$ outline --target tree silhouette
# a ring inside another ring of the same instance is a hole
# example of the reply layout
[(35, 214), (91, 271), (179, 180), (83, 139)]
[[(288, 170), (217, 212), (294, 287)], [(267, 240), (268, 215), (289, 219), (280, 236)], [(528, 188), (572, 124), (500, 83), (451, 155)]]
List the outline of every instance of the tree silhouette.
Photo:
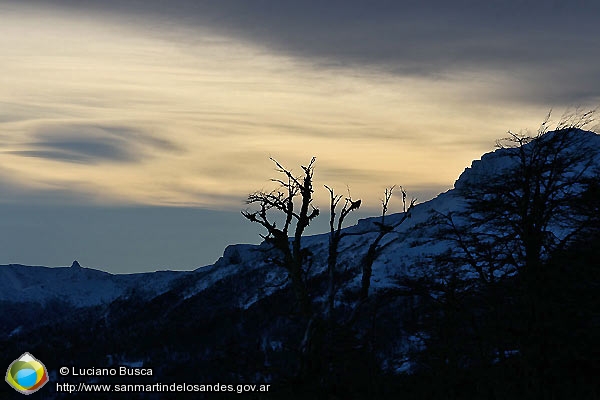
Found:
[[(456, 184), (456, 191), (464, 201), (462, 209), (452, 212), (434, 212), (424, 229), (435, 229), (433, 241), (445, 241), (451, 245), (447, 251), (432, 258), (426, 272), (417, 278), (406, 277), (399, 282), (404, 294), (419, 297), (420, 322), (414, 331), (424, 334), (426, 347), (417, 359), (432, 370), (438, 371), (448, 380), (459, 379), (462, 370), (475, 367), (501, 370), (497, 363), (518, 369), (526, 378), (531, 397), (549, 397), (547, 387), (552, 387), (551, 374), (559, 370), (575, 356), (557, 351), (558, 343), (580, 337), (588, 338), (579, 331), (580, 327), (592, 325), (573, 317), (573, 308), (579, 308), (582, 315), (590, 315), (588, 304), (577, 301), (576, 286), (587, 296), (591, 287), (597, 287), (597, 269), (577, 257), (577, 263), (565, 263), (565, 254), (570, 254), (583, 243), (598, 242), (599, 204), (598, 200), (600, 153), (597, 134), (582, 130), (592, 119), (593, 111), (562, 120), (554, 129), (549, 129), (548, 117), (535, 135), (512, 133), (497, 142), (498, 151), (486, 161), (485, 168), (475, 168)], [(581, 271), (588, 271), (591, 283), (581, 281)], [(488, 387), (494, 386), (497, 382), (485, 382)], [(570, 293), (568, 300), (561, 292)]]
[[(294, 176), (291, 171), (283, 167), (277, 160), (271, 159), (276, 165), (278, 173), (284, 174), (284, 178), (271, 179), (272, 181), (280, 184), (280, 188), (270, 192), (256, 192), (248, 197), (247, 204), (258, 204), (260, 208), (258, 211), (241, 211), (248, 220), (261, 224), (267, 231), (267, 235), (263, 236), (266, 242), (271, 244), (283, 257), (273, 262), (286, 269), (302, 314), (309, 319), (312, 315), (312, 306), (306, 285), (306, 271), (304, 262), (307, 254), (302, 249), (302, 235), (312, 220), (319, 215), (319, 209), (312, 205), (313, 197), (313, 178), (315, 158), (313, 157), (307, 166), (302, 166), (303, 175), (298, 177)], [(285, 221), (282, 228), (278, 228), (270, 212), (275, 211), (283, 215)], [(300, 200), (300, 211), (295, 210), (295, 201), (298, 196)], [(294, 230), (290, 247), (290, 229)]]
[[(533, 281), (539, 276), (542, 263), (552, 252), (565, 247), (591, 223), (591, 215), (578, 209), (579, 200), (591, 182), (597, 179), (598, 147), (591, 138), (595, 133), (581, 131), (582, 125), (589, 123), (592, 111), (582, 115), (577, 124), (570, 119), (562, 120), (555, 130), (548, 131), (548, 117), (534, 136), (509, 132), (509, 136), (498, 141), (497, 146), (508, 163), (492, 176), (473, 176), (457, 189), (466, 201), (466, 208), (461, 216), (464, 221), (462, 229), (475, 236), (476, 241), (470, 241), (478, 254), (490, 253), (490, 248), (499, 250), (494, 256), (496, 260), (500, 257), (504, 265), (496, 265), (489, 269), (487, 279), (491, 279), (497, 267), (509, 267), (507, 273), (514, 271)], [(463, 243), (460, 247), (467, 255), (471, 250)], [(473, 264), (480, 276), (482, 271)], [(457, 233), (454, 237), (461, 243)]]
[[(330, 195), (329, 241), (326, 274), (325, 302), (320, 300), (319, 278), (309, 275), (312, 256), (309, 249), (302, 246), (302, 236), (306, 228), (319, 214), (319, 209), (313, 205), (313, 181), (315, 157), (305, 166), (301, 166), (303, 173), (298, 177), (277, 161), (271, 158), (283, 178), (270, 179), (280, 186), (271, 192), (261, 191), (250, 194), (246, 204), (258, 206), (257, 210), (241, 211), (245, 218), (262, 226), (267, 230), (267, 235), (261, 235), (276, 255), (270, 259), (276, 265), (285, 269), (305, 324), (305, 330), (300, 345), (301, 360), (298, 375), (303, 377), (318, 376), (319, 384), (327, 384), (336, 373), (356, 373), (340, 366), (350, 362), (356, 371), (366, 366), (351, 360), (353, 356), (373, 358), (364, 352), (364, 346), (358, 342), (360, 335), (352, 330), (368, 297), (373, 264), (383, 249), (382, 240), (410, 216), (410, 212), (416, 200), (412, 200), (407, 208), (405, 191), (400, 187), (403, 196), (404, 214), (398, 221), (388, 225), (385, 219), (394, 187), (386, 189), (382, 203), (381, 220), (364, 232), (348, 232), (343, 230), (344, 221), (348, 215), (361, 207), (361, 200), (353, 200), (349, 193), (347, 198), (336, 194), (331, 187), (325, 186)], [(341, 242), (345, 237), (377, 233), (365, 253), (356, 267), (362, 277), (355, 304), (347, 314), (337, 313), (334, 307), (336, 296), (343, 283), (338, 264)], [(311, 287), (311, 278), (316, 284)]]

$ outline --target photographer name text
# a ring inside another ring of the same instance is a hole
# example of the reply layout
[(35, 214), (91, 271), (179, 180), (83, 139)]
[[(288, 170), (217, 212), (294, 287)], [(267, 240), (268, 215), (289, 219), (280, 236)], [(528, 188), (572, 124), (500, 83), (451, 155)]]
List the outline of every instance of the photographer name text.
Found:
[[(121, 366), (117, 368), (83, 368), (71, 367), (69, 372), (71, 376), (152, 376), (153, 372), (151, 368), (137, 368), (131, 367)], [(64, 366), (61, 370), (61, 375), (66, 375)]]

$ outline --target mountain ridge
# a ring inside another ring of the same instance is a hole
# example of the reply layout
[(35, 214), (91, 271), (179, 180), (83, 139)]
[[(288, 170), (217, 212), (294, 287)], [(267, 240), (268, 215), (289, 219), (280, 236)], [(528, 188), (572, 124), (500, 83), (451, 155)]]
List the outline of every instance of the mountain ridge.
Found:
[[(322, 398), (315, 394), (335, 394), (335, 398), (397, 398), (400, 392), (408, 398), (439, 399), (456, 393), (458, 398), (486, 398), (496, 392), (498, 398), (547, 398), (539, 393), (563, 393), (562, 399), (597, 387), (597, 358), (592, 357), (598, 346), (598, 273), (597, 260), (600, 238), (597, 224), (599, 179), (568, 188), (576, 192), (574, 204), (524, 202), (537, 210), (557, 207), (596, 226), (562, 249), (552, 247), (537, 259), (544, 268), (530, 270), (522, 252), (523, 240), (505, 220), (492, 219), (479, 224), (478, 214), (472, 202), (482, 192), (494, 201), (500, 184), (499, 196), (509, 193), (520, 199), (521, 181), (510, 176), (524, 169), (508, 168), (515, 158), (503, 156), (516, 150), (501, 149), (473, 161), (451, 189), (410, 209), (410, 218), (402, 213), (362, 219), (355, 225), (344, 228), (333, 279), (328, 271), (329, 233), (303, 237), (303, 281), (314, 313), (308, 316), (301, 311), (286, 269), (281, 267), (281, 254), (266, 241), (259, 245), (238, 244), (227, 246), (217, 263), (190, 271), (116, 275), (79, 266), (54, 268), (13, 265), (0, 267), (0, 305), (0, 349), (7, 365), (26, 350), (50, 365), (52, 381), (73, 383), (78, 377), (58, 375), (57, 367), (73, 365), (113, 368), (129, 364), (152, 369), (155, 377), (165, 382), (266, 382), (274, 386), (273, 398)], [(374, 243), (378, 244), (367, 296), (361, 297), (366, 256)], [(593, 174), (600, 172), (600, 136), (581, 135), (594, 152)], [(515, 213), (514, 204), (500, 204), (500, 208), (520, 229), (526, 221)], [(565, 384), (564, 368), (582, 364), (576, 374), (585, 380)], [(542, 233), (555, 234), (563, 219), (542, 226)], [(46, 390), (48, 399), (67, 398), (70, 394)], [(122, 383), (109, 377), (97, 380), (103, 383)], [(163, 398), (146, 393), (134, 398)], [(458, 222), (458, 231), (444, 230)], [(381, 231), (390, 232), (379, 242)], [(535, 383), (524, 371), (532, 371)]]
[[(218, 281), (241, 272), (264, 270), (264, 286), (276, 285), (285, 279), (285, 270), (268, 265), (264, 257), (269, 247), (264, 242), (259, 245), (233, 244), (226, 247), (221, 257), (213, 264), (200, 267), (192, 271), (162, 271), (127, 274), (114, 274), (90, 268), (27, 266), (18, 264), (0, 265), (0, 301), (17, 302), (23, 301), (46, 302), (50, 299), (60, 299), (78, 306), (92, 306), (111, 302), (133, 290), (145, 292), (151, 297), (159, 295), (169, 290), (181, 280), (188, 280), (187, 296), (193, 296)], [(411, 211), (411, 217), (397, 228), (393, 237), (386, 238), (381, 244), (384, 249), (374, 264), (372, 289), (377, 290), (393, 286), (396, 278), (403, 274), (411, 274), (410, 269), (419, 264), (418, 260), (440, 253), (449, 247), (444, 242), (432, 243), (422, 229), (416, 236), (412, 231), (427, 221), (432, 211), (447, 212), (460, 210), (465, 205), (458, 190), (467, 179), (482, 179), (510, 165), (512, 161), (507, 156), (512, 149), (500, 148), (484, 154), (465, 169), (454, 183), (454, 187), (425, 202), (416, 204)], [(377, 234), (380, 215), (358, 220), (357, 224), (343, 228), (344, 232), (353, 234), (343, 240), (340, 247), (340, 263), (347, 266), (357, 263), (371, 237)], [(323, 273), (326, 266), (328, 232), (304, 237), (301, 243), (311, 251), (315, 267), (311, 274)], [(578, 130), (577, 135), (590, 142), (586, 146), (600, 148), (600, 135), (593, 132)], [(403, 213), (386, 214), (386, 223), (393, 224), (402, 219)], [(249, 301), (258, 299), (258, 294), (252, 294), (243, 302), (247, 307)], [(349, 284), (349, 289), (358, 284), (358, 274)], [(596, 164), (600, 169), (600, 160), (596, 159)]]

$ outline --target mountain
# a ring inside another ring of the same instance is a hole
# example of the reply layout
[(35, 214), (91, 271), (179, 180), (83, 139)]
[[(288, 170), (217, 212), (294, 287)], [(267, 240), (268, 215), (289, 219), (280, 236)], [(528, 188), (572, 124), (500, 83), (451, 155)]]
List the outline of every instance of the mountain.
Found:
[[(263, 244), (258, 246), (241, 244), (228, 246), (223, 255), (215, 264), (199, 268), (191, 272), (168, 271), (134, 274), (113, 274), (82, 267), (75, 261), (71, 267), (52, 268), (17, 265), (0, 265), (0, 301), (15, 302), (30, 301), (44, 303), (51, 299), (59, 299), (77, 306), (89, 306), (109, 303), (133, 290), (144, 291), (149, 297), (160, 295), (181, 279), (194, 283), (185, 288), (186, 297), (200, 292), (220, 280), (253, 270), (263, 277), (265, 286), (276, 284), (285, 278), (285, 273), (265, 262), (263, 255), (267, 245)], [(507, 156), (515, 149), (499, 149), (482, 156), (480, 160), (476, 160), (462, 173), (452, 189), (431, 200), (416, 205), (411, 213), (411, 218), (397, 228), (395, 235), (386, 238), (382, 244), (383, 250), (373, 266), (373, 289), (384, 288), (395, 285), (395, 278), (411, 273), (411, 268), (434, 255), (444, 252), (451, 244), (442, 242), (432, 243), (433, 231), (420, 228), (417, 233), (415, 228), (423, 225), (430, 218), (432, 211), (444, 213), (461, 211), (464, 207), (464, 200), (458, 190), (468, 182), (476, 185), (478, 181), (484, 182), (492, 176), (514, 164), (514, 160)], [(344, 232), (352, 235), (343, 240), (340, 248), (342, 264), (356, 264), (365, 251), (368, 244), (379, 230), (380, 216), (358, 220), (358, 225), (345, 228)], [(329, 233), (305, 237), (302, 244), (311, 250), (313, 265), (312, 274), (317, 275), (322, 273), (326, 267)], [(600, 136), (592, 132), (578, 131), (579, 135), (589, 148), (600, 148)], [(255, 290), (247, 293), (238, 293), (240, 304), (247, 306), (264, 294), (272, 292)], [(402, 218), (402, 212), (386, 216), (386, 223), (392, 225)], [(348, 284), (356, 286), (359, 282), (358, 275)]]
[(155, 296), (169, 289), (170, 282), (188, 275), (188, 272), (161, 271), (152, 273), (113, 275), (102, 271), (81, 267), (78, 262), (74, 261), (71, 267), (57, 267), (27, 266), (15, 264), (5, 265), (0, 265), (0, 301), (15, 302), (35, 302), (44, 304), (51, 300), (59, 300), (81, 307), (91, 306), (110, 302), (135, 289), (142, 289)]
[[(189, 272), (175, 271), (160, 271), (152, 273), (124, 274), (113, 274), (80, 266), (60, 267), (27, 266), (18, 264), (0, 265), (0, 302), (33, 302), (44, 304), (54, 299), (80, 307), (86, 307), (107, 304), (133, 291), (144, 292), (147, 297), (159, 296), (178, 284), (184, 296), (189, 297), (197, 294), (219, 281), (252, 272), (265, 288), (285, 280), (285, 271), (275, 268), (263, 259), (268, 245), (228, 245), (223, 255), (214, 265), (205, 266)], [(397, 236), (383, 242), (384, 247), (387, 243), (396, 242), (385, 249), (374, 265), (373, 288), (384, 288), (394, 284), (392, 279), (400, 274), (408, 274), (408, 268), (415, 260), (443, 249), (434, 245), (416, 245), (412, 242), (398, 240)], [(357, 225), (345, 228), (345, 232), (355, 234), (342, 242), (340, 249), (342, 254), (341, 263), (350, 265), (361, 257), (373, 236), (377, 234), (379, 217), (359, 220)], [(460, 201), (451, 190), (429, 201), (416, 205), (409, 220), (397, 230), (399, 235), (406, 234), (417, 225), (426, 221), (431, 209), (448, 210), (455, 208)], [(326, 267), (328, 244), (328, 233), (304, 237), (303, 244), (311, 250), (314, 265), (313, 274), (320, 275)], [(239, 306), (247, 307), (262, 296), (271, 293), (276, 289), (261, 289), (257, 287), (236, 294)], [(402, 214), (390, 214), (386, 221), (391, 224), (401, 218)], [(350, 283), (350, 288), (359, 284), (359, 276)]]
[[(0, 266), (0, 301), (4, 310), (0, 326), (0, 350), (16, 359), (19, 352), (28, 351), (52, 365), (146, 365), (165, 382), (180, 379), (209, 382), (224, 381), (285, 382), (291, 388), (297, 365), (299, 344), (305, 342), (309, 329), (298, 311), (286, 270), (274, 264), (278, 254), (265, 242), (260, 245), (230, 245), (215, 264), (187, 272), (168, 271), (142, 274), (116, 275), (81, 267), (76, 261), (71, 267), (50, 268), (15, 265)], [(379, 242), (377, 256), (373, 264), (369, 300), (365, 307), (357, 297), (362, 277), (361, 263), (370, 246), (383, 228), (381, 217), (366, 218), (343, 230), (346, 235), (340, 243), (335, 311), (334, 341), (325, 347), (329, 364), (313, 366), (313, 371), (331, 375), (331, 365), (339, 365), (338, 379), (358, 385), (356, 394), (368, 387), (366, 376), (380, 370), (379, 379), (391, 379), (405, 372), (426, 371), (421, 353), (427, 348), (436, 351), (436, 345), (455, 334), (447, 320), (450, 294), (461, 304), (455, 318), (469, 317), (471, 322), (459, 324), (456, 341), (478, 336), (477, 328), (488, 333), (501, 328), (475, 324), (476, 328), (464, 328), (490, 311), (480, 304), (501, 301), (482, 290), (475, 270), (487, 260), (472, 264), (460, 251), (480, 251), (475, 240), (461, 249), (456, 240), (440, 236), (440, 225), (431, 218), (436, 215), (455, 215), (457, 225), (467, 221), (471, 204), (465, 193), (518, 171), (520, 150), (529, 155), (539, 154), (536, 146), (558, 134), (551, 132), (519, 147), (502, 148), (484, 155), (463, 172), (452, 189), (412, 208), (409, 217)], [(310, 271), (306, 277), (316, 309), (326, 303), (329, 233), (304, 237), (302, 241)], [(496, 291), (503, 291), (511, 302), (493, 309), (510, 320), (520, 299), (514, 274), (500, 275), (496, 269), (490, 272)], [(567, 133), (579, 147), (559, 149), (567, 153), (596, 153), (600, 147), (600, 135), (576, 129)], [(491, 368), (509, 355), (527, 354), (507, 333), (502, 353), (493, 346), (489, 351)], [(564, 166), (564, 179), (570, 179), (574, 171), (583, 171), (586, 179), (599, 175), (600, 157), (594, 156), (588, 164)], [(465, 275), (443, 275), (451, 263), (461, 259), (469, 273)], [(455, 365), (470, 369), (481, 352), (472, 356), (470, 347), (462, 350), (463, 358)], [(168, 368), (174, 363), (194, 364), (194, 369), (177, 375)], [(385, 225), (394, 226), (407, 216), (403, 213), (386, 215)], [(521, 249), (511, 241), (509, 259), (518, 263)], [(550, 226), (559, 240), (563, 232), (551, 221)], [(474, 281), (466, 285), (452, 280), (457, 278)], [(312, 340), (334, 340), (317, 334)], [(588, 190), (580, 184), (572, 190)], [(475, 230), (492, 229), (481, 224)], [(95, 344), (91, 352), (89, 347), (90, 339)], [(445, 323), (436, 326), (440, 317)]]

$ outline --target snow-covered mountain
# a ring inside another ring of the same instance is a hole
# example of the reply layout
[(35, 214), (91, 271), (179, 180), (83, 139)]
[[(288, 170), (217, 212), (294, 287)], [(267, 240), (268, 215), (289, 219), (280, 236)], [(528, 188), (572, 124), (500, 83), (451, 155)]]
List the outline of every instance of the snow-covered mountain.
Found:
[[(280, 255), (268, 245), (230, 244), (216, 263), (192, 271), (115, 275), (79, 266), (53, 268), (16, 265), (0, 265), (0, 353), (5, 354), (5, 365), (27, 350), (50, 366), (151, 367), (159, 382), (268, 382), (279, 390), (275, 398), (311, 398), (323, 389), (341, 394), (338, 398), (371, 398), (374, 389), (383, 390), (377, 398), (395, 398), (408, 387), (429, 391), (433, 379), (442, 390), (414, 398), (444, 398), (449, 393), (443, 389), (450, 379), (466, 380), (478, 376), (472, 398), (485, 398), (490, 393), (500, 393), (499, 398), (512, 398), (531, 382), (520, 372), (535, 367), (541, 350), (553, 349), (561, 379), (564, 366), (584, 362), (585, 371), (597, 370), (597, 359), (587, 357), (597, 345), (597, 273), (597, 261), (600, 236), (597, 228), (565, 253), (555, 252), (557, 259), (545, 258), (542, 279), (514, 279), (513, 271), (499, 269), (522, 261), (522, 244), (509, 231), (509, 246), (477, 246), (495, 226), (470, 224), (468, 194), (472, 189), (493, 182), (503, 185), (516, 170), (515, 149), (498, 149), (473, 162), (455, 183), (454, 188), (412, 208), (408, 219), (404, 213), (386, 215), (384, 225), (379, 216), (359, 220), (357, 224), (346, 228), (339, 247), (334, 307), (326, 308), (330, 287), (327, 271), (330, 233), (302, 237), (308, 275), (305, 280), (315, 318), (301, 313), (286, 270), (274, 262)], [(585, 171), (585, 177), (597, 178), (600, 170), (600, 135), (577, 131), (578, 147), (566, 151), (595, 154), (588, 164), (565, 166), (563, 177)], [(563, 189), (579, 193), (568, 211), (598, 222), (598, 179)], [(367, 300), (359, 297), (365, 254), (382, 231), (389, 232), (378, 245)], [(463, 234), (475, 233), (462, 248), (454, 238), (440, 234), (440, 220), (431, 216), (451, 215), (455, 222), (465, 223)], [(562, 234), (554, 227), (567, 225), (558, 220), (543, 227), (552, 241)], [(75, 377), (61, 376), (55, 371), (51, 379), (59, 383), (71, 382)], [(72, 395), (47, 389), (47, 398), (58, 399)], [(311, 365), (305, 378), (298, 371), (306, 359)], [(493, 279), (482, 279), (476, 271), (480, 264)], [(464, 254), (472, 249), (478, 257), (465, 262)], [(550, 341), (538, 347), (542, 333)], [(546, 306), (542, 316), (530, 312)], [(513, 380), (525, 379), (525, 384), (514, 386)], [(163, 398), (151, 394), (135, 398)], [(563, 195), (560, 188), (553, 200)], [(517, 391), (501, 392), (512, 386)], [(517, 220), (512, 209), (506, 212)]]
[[(222, 280), (252, 274), (258, 283), (256, 287), (235, 294), (238, 306), (247, 307), (260, 298), (281, 289), (286, 276), (285, 271), (269, 263), (266, 254), (267, 247), (264, 243), (258, 246), (241, 244), (228, 246), (223, 255), (215, 264), (199, 268), (195, 271), (185, 272), (168, 271), (149, 273), (118, 275), (81, 267), (76, 263), (70, 267), (53, 268), (17, 265), (0, 265), (0, 301), (15, 302), (30, 301), (44, 303), (51, 299), (59, 299), (81, 307), (108, 303), (134, 290), (144, 293), (149, 297), (157, 296), (175, 287), (187, 298), (194, 296)], [(386, 236), (381, 245), (382, 250), (374, 264), (371, 289), (375, 291), (394, 286), (397, 278), (414, 272), (415, 266), (420, 266), (423, 260), (447, 250), (450, 243), (431, 241), (427, 229), (420, 228), (430, 217), (433, 210), (444, 213), (462, 210), (464, 202), (457, 189), (467, 181), (486, 179), (514, 164), (514, 159), (507, 156), (512, 149), (499, 149), (484, 155), (464, 171), (455, 183), (454, 188), (414, 207), (410, 218), (396, 228), (394, 233)], [(378, 233), (380, 216), (359, 220), (356, 225), (345, 228), (345, 232), (352, 233), (343, 239), (340, 246), (340, 266), (351, 272), (357, 267), (369, 244)], [(312, 254), (311, 274), (317, 275), (325, 271), (327, 260), (329, 235), (326, 233), (303, 238), (303, 244)], [(591, 132), (579, 131), (582, 141), (591, 149), (600, 149), (600, 136)], [(347, 284), (348, 289), (357, 288), (360, 282), (360, 276), (357, 269)], [(392, 225), (403, 217), (402, 213), (386, 215), (386, 223)], [(596, 159), (596, 167), (600, 169), (600, 160)]]
[[(0, 265), (0, 301), (45, 303), (50, 300), (61, 300), (77, 306), (90, 306), (108, 303), (134, 290), (146, 293), (148, 297), (158, 296), (182, 280), (193, 284), (181, 286), (189, 298), (221, 280), (243, 272), (247, 275), (251, 270), (262, 277), (263, 286), (276, 286), (285, 279), (285, 271), (266, 262), (264, 254), (265, 245), (249, 245), (239, 244), (227, 246), (223, 255), (215, 264), (199, 268), (194, 271), (162, 271), (151, 273), (125, 274), (113, 274), (93, 269), (80, 267), (75, 261), (71, 267), (24, 266), (16, 264)], [(450, 190), (429, 201), (415, 206), (411, 218), (397, 229), (398, 234), (391, 236), (381, 244), (385, 246), (390, 241), (399, 243), (386, 247), (374, 265), (373, 288), (382, 288), (391, 285), (391, 278), (407, 272), (406, 268), (415, 259), (437, 250), (430, 245), (415, 246), (399, 239), (416, 225), (425, 221), (431, 209), (446, 210), (454, 208), (460, 200), (455, 198)], [(379, 216), (360, 220), (357, 225), (346, 228), (346, 232), (356, 234), (343, 239), (340, 248), (342, 265), (350, 266), (358, 263), (368, 244), (378, 232), (378, 227), (373, 223), (379, 221)], [(313, 274), (322, 273), (326, 265), (328, 247), (328, 233), (304, 237), (303, 243), (313, 254)], [(274, 289), (239, 293), (239, 304), (247, 307), (259, 297), (271, 293)], [(393, 223), (400, 218), (402, 214), (392, 214), (386, 217), (386, 222)], [(359, 284), (359, 276), (352, 284)]]
[(71, 267), (59, 267), (27, 266), (15, 264), (5, 265), (0, 265), (0, 301), (15, 302), (35, 302), (44, 304), (50, 300), (60, 300), (80, 307), (96, 305), (109, 302), (134, 290), (144, 291), (154, 296), (160, 294), (169, 289), (169, 285), (173, 280), (181, 278), (191, 272), (183, 272), (163, 271), (151, 273), (129, 274), (117, 275), (93, 269), (81, 267), (78, 262), (74, 261)]

